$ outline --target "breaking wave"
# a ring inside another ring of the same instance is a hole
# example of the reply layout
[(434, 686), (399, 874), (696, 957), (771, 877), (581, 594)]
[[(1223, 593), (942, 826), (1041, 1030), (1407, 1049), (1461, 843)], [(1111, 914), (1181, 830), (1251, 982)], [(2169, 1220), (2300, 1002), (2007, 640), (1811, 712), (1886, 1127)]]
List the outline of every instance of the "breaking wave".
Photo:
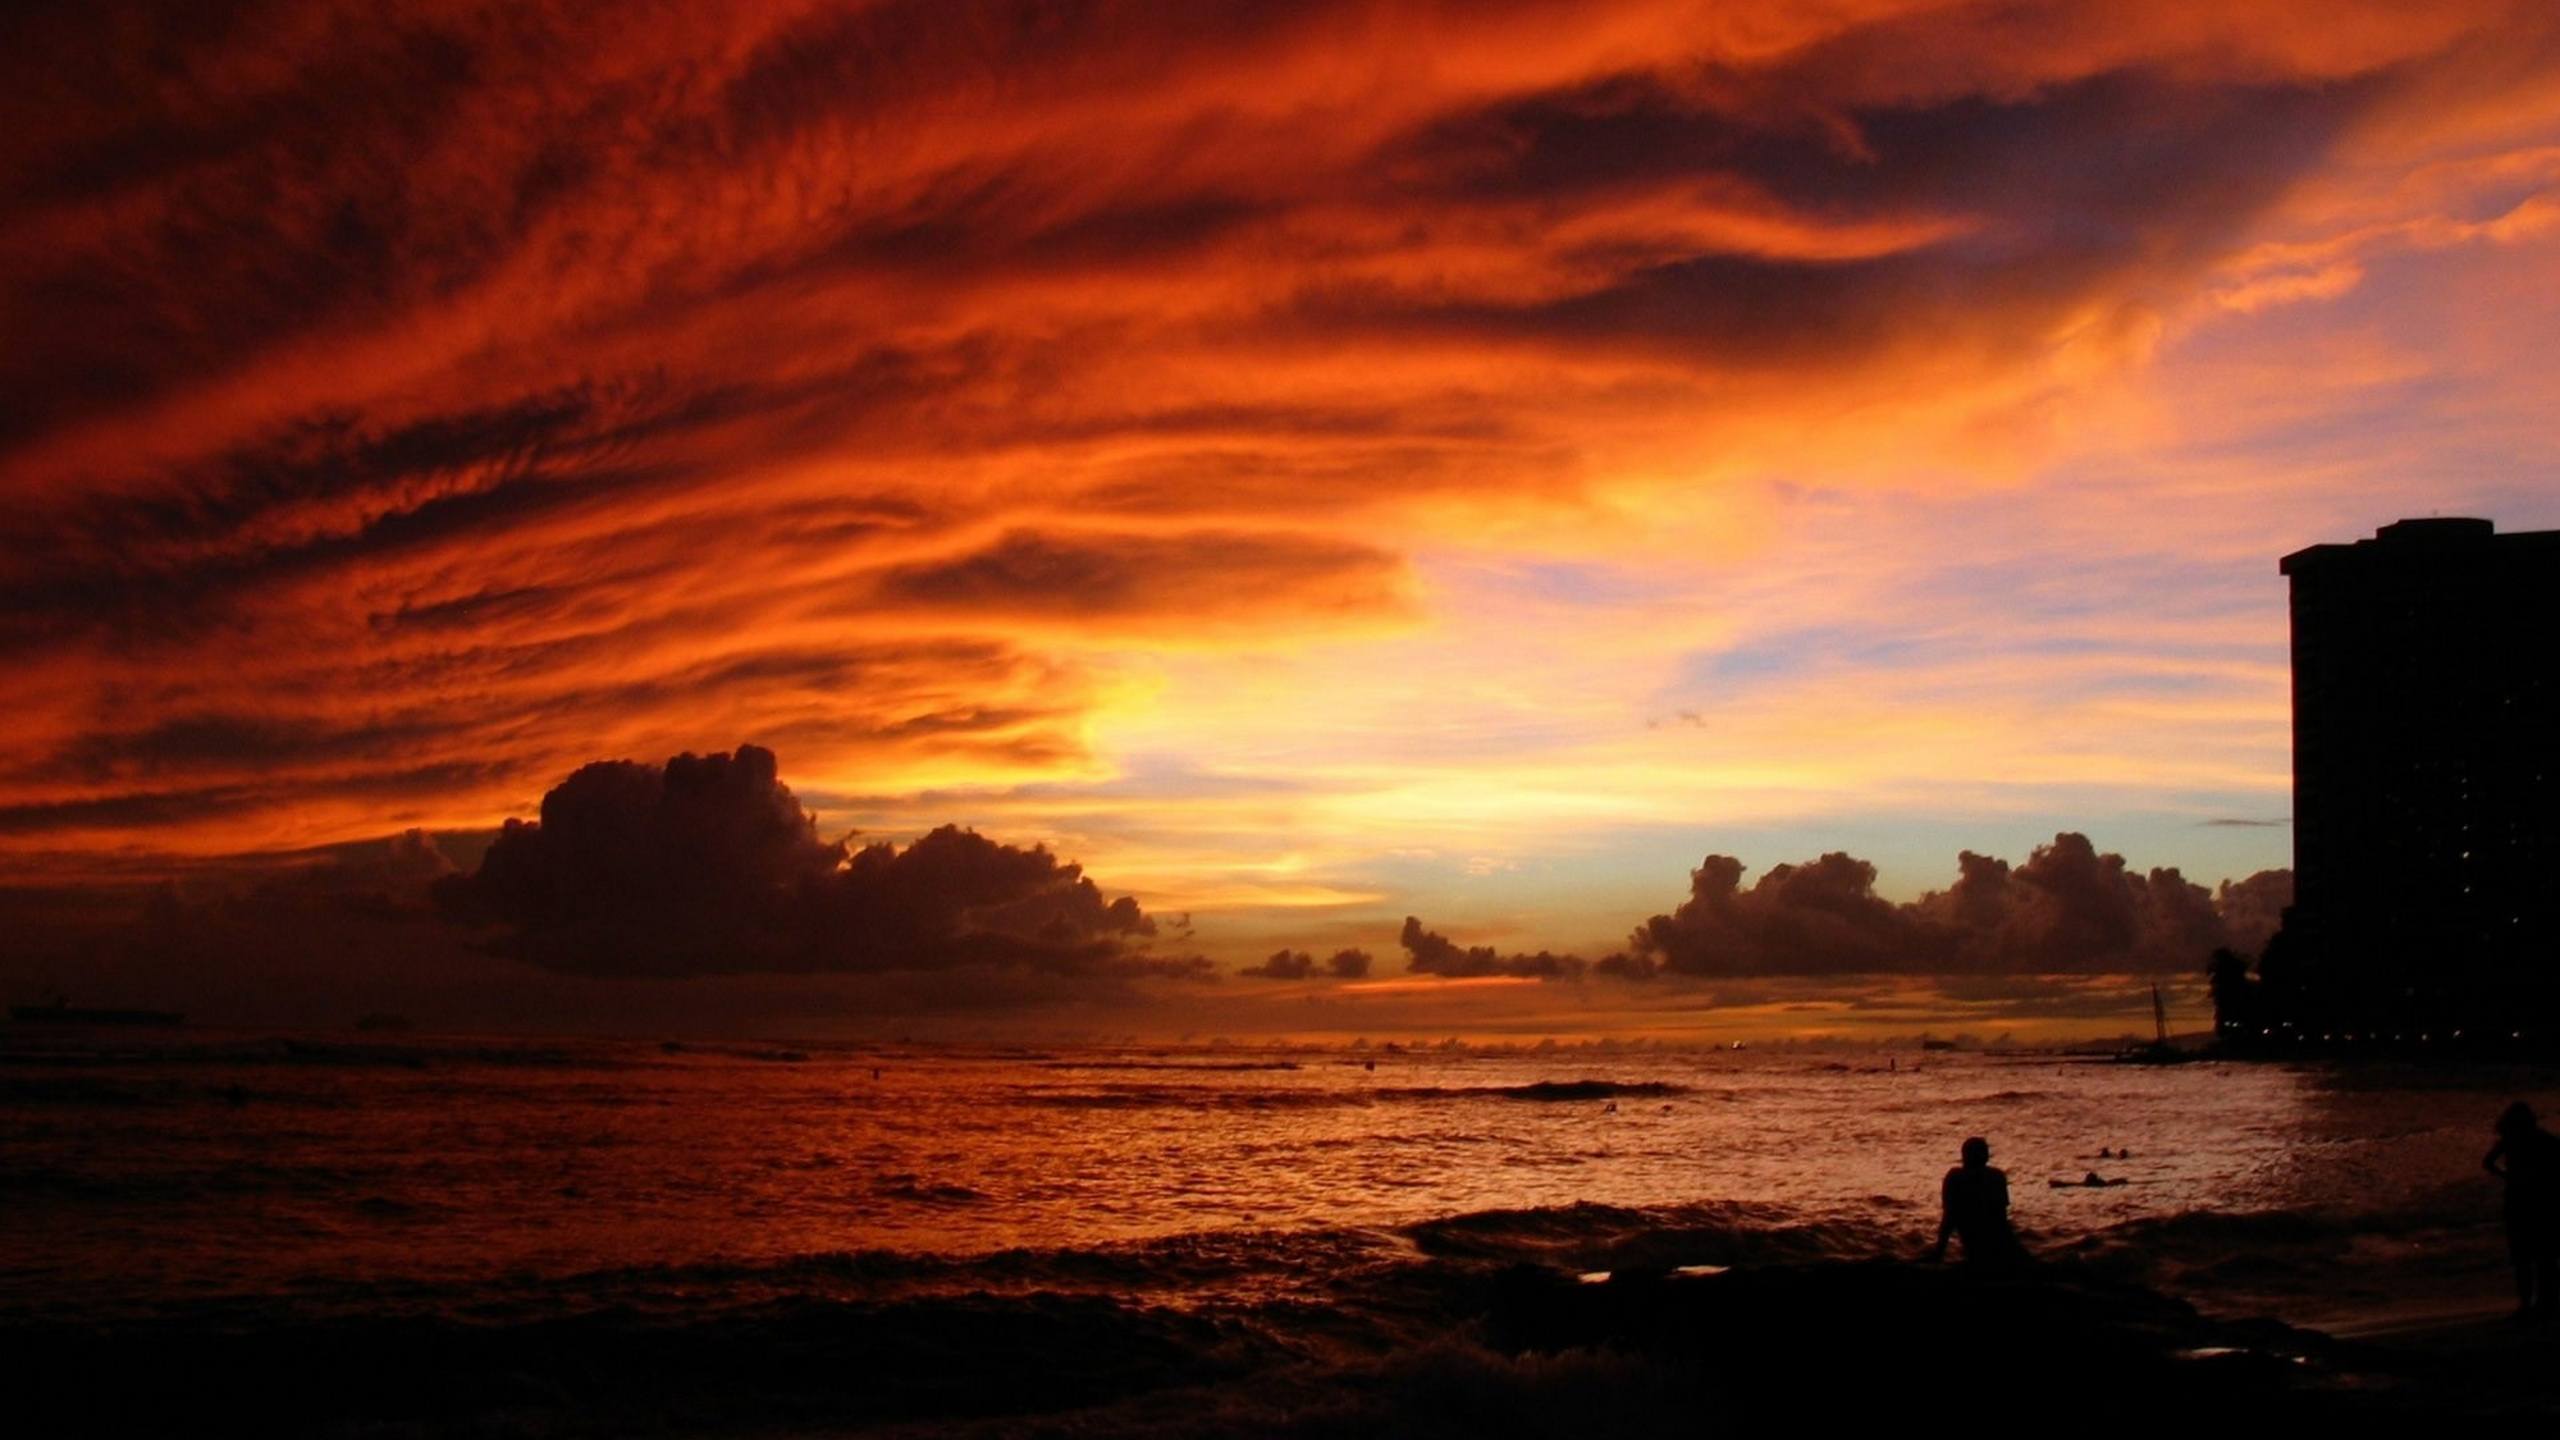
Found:
[(1107, 1083), (1088, 1089), (1051, 1091), (1033, 1097), (1035, 1103), (1065, 1109), (1137, 1109), (1159, 1107), (1249, 1110), (1356, 1107), (1385, 1103), (1487, 1099), (1540, 1103), (1570, 1103), (1668, 1097), (1692, 1093), (1689, 1086), (1669, 1082), (1582, 1079), (1505, 1085), (1385, 1087), (1350, 1089), (1255, 1087), (1231, 1089), (1137, 1082)]
[(1383, 1089), (1376, 1092), (1381, 1099), (1420, 1100), (1487, 1098), (1534, 1102), (1573, 1102), (1627, 1098), (1653, 1098), (1691, 1093), (1690, 1087), (1676, 1083), (1647, 1081), (1629, 1082), (1586, 1078), (1569, 1081), (1542, 1081), (1511, 1085), (1481, 1086), (1432, 1086)]

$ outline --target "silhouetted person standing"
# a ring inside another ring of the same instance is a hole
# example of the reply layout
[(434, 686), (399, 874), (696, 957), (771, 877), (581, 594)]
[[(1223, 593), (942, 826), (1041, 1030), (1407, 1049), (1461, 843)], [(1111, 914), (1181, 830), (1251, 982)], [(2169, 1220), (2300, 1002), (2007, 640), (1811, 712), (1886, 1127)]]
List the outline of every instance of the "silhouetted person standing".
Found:
[(2532, 1108), (2520, 1101), (2509, 1105), (2496, 1122), (2497, 1141), (2484, 1158), (2484, 1167), (2505, 1181), (2504, 1215), (2521, 1316), (2560, 1313), (2560, 1138), (2542, 1129)]
[(1990, 1147), (1982, 1137), (1971, 1137), (1962, 1142), (1960, 1167), (1949, 1170), (1941, 1183), (1942, 1217), (1931, 1259), (1943, 1260), (1950, 1235), (1961, 1240), (1967, 1265), (2008, 1264), (2025, 1260), (2025, 1253), (2010, 1224), (2008, 1183), (2004, 1172), (1989, 1165)]

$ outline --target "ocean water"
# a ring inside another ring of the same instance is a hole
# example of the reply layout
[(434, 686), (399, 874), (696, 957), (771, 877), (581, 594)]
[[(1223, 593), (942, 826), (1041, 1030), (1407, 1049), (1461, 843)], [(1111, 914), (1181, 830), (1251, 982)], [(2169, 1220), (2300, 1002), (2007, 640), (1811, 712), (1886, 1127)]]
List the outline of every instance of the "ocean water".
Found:
[[(2241, 1065), (2123, 1066), (2070, 1057), (1858, 1052), (1068, 1050), (1028, 1052), (453, 1039), (14, 1032), (0, 1055), (0, 1331), (308, 1337), (315, 1327), (411, 1323), (472, 1335), (570, 1324), (710, 1328), (827, 1307), (828, 1324), (955, 1325), (960, 1335), (1053, 1321), (1078, 1335), (1138, 1325), (1148, 1346), (1203, 1364), (1248, 1342), (1288, 1352), (1402, 1343), (1443, 1313), (1433, 1298), (1469, 1267), (1530, 1261), (1571, 1271), (1911, 1255), (1932, 1236), (1937, 1182), (1965, 1135), (1989, 1137), (2032, 1246), (2103, 1265), (2220, 1310), (2318, 1322), (2422, 1300), (2449, 1308), (2503, 1303), (2494, 1183), (2478, 1169), (2490, 1119), (2508, 1098), (2560, 1099), (2548, 1075)], [(2052, 1188), (2094, 1170), (2123, 1185)]]

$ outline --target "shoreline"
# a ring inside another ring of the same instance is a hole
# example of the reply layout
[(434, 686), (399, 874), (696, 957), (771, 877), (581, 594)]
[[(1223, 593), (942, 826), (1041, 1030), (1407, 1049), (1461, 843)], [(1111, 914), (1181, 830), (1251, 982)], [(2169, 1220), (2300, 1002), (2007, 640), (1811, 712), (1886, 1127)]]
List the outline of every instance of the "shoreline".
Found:
[(2560, 1415), (2546, 1374), (2560, 1326), (2515, 1327), (2482, 1306), (2419, 1296), (2321, 1327), (2215, 1310), (2087, 1260), (2049, 1259), (2011, 1273), (1884, 1257), (1690, 1266), (1630, 1265), (1598, 1283), (1550, 1261), (1426, 1256), (1396, 1271), (1343, 1279), (1330, 1298), (1200, 1303), (1169, 1295), (1037, 1288), (852, 1299), (807, 1292), (612, 1303), (581, 1312), (418, 1315), (373, 1308), (262, 1325), (231, 1307), (108, 1327), (0, 1325), (0, 1343), (49, 1384), (18, 1410), (42, 1434), (125, 1434), (229, 1412), (279, 1434), (382, 1435), (500, 1432), (526, 1435), (880, 1433), (910, 1437), (1051, 1434), (1089, 1437), (1686, 1434), (1703, 1413), (1902, 1422), (1951, 1382), (1982, 1387), (2003, 1404), (2068, 1415), (2103, 1396), (2131, 1417), (2212, 1414), (2261, 1422), (2454, 1415)]

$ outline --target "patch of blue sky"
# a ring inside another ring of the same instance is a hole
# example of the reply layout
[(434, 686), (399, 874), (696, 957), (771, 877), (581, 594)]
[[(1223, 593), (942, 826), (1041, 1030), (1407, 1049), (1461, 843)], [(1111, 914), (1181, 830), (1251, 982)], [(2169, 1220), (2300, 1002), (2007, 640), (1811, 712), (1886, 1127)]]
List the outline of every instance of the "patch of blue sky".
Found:
[(1645, 570), (1587, 562), (1540, 561), (1505, 567), (1508, 587), (1519, 593), (1559, 604), (1613, 606), (1642, 603), (1659, 598), (1663, 591), (1662, 582)]
[(1672, 690), (1682, 694), (1693, 688), (1709, 692), (1730, 692), (1733, 682), (1765, 680), (1843, 669), (1889, 669), (1937, 663), (1945, 657), (1949, 643), (1966, 643), (1962, 635), (1936, 634), (1881, 635), (1871, 627), (1827, 626), (1786, 631), (1724, 649), (1694, 652), (1677, 665)]
[(1550, 559), (1496, 555), (1480, 549), (1424, 546), (1413, 551), (1413, 564), (1442, 588), (1462, 592), (1473, 591), (1534, 600), (1547, 605), (1581, 608), (1612, 608), (1655, 603), (1676, 588), (1656, 569), (1598, 561)]
[(1881, 633), (1870, 627), (1820, 627), (1786, 632), (1723, 649), (1695, 652), (1680, 660), (1658, 700), (1668, 708), (1705, 703), (1800, 678), (1837, 673), (1899, 673), (1916, 675), (1991, 658), (2077, 659), (2118, 655), (2142, 665), (2113, 674), (2074, 674), (2075, 692), (2122, 694), (2193, 694), (2229, 684), (2214, 674), (2160, 669), (2161, 657), (2213, 658), (2232, 647), (2209, 645), (2188, 647), (2148, 637), (2139, 644), (2124, 637), (2081, 633), (1932, 628), (1924, 631)]

